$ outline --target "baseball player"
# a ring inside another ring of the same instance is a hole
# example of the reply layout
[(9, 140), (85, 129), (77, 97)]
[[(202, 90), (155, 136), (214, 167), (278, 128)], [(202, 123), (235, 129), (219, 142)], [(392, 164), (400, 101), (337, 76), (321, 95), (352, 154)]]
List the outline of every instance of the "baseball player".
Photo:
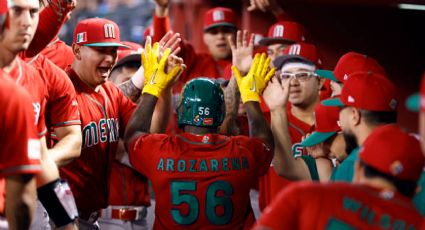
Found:
[[(32, 39), (38, 20), (38, 10), (39, 6), (38, 1), (28, 0), (15, 0), (9, 2), (8, 23), (3, 33), (3, 38), (0, 42), (1, 55), (4, 59), (11, 58), (13, 63), (7, 63), (4, 69), (16, 83), (24, 87), (32, 96), (33, 106), (42, 148), (41, 155), (42, 171), (37, 177), (38, 197), (41, 202), (48, 212), (55, 225), (59, 227), (73, 227), (73, 222), (77, 214), (71, 193), (66, 183), (60, 180), (56, 164), (51, 159), (47, 152), (46, 143), (44, 136), (46, 131), (44, 115), (47, 95), (44, 83), (36, 70), (17, 57), (18, 53), (27, 49)], [(47, 224), (42, 228), (48, 228), (48, 223), (44, 223)], [(37, 208), (42, 206), (38, 203)], [(33, 224), (38, 223), (36, 220)]]
[[(2, 138), (0, 142), (0, 177), (3, 178), (0, 182), (0, 229), (28, 229), (32, 220), (32, 217), (35, 206), (35, 196), (36, 190), (35, 181), (33, 176), (41, 171), (40, 160), (40, 153), (41, 147), (40, 142), (37, 136), (30, 95), (7, 76), (0, 67), (0, 79), (2, 83), (0, 86), (0, 106), (3, 110), (0, 113), (1, 120), (4, 121), (0, 127), (2, 133), (7, 134), (7, 138)], [(6, 0), (0, 0), (0, 34), (3, 34), (3, 28), (8, 8), (8, 4)], [(6, 193), (5, 200), (2, 195)], [(7, 217), (7, 224), (4, 217)]]
[(348, 80), (349, 75), (355, 72), (361, 71), (366, 72), (370, 71), (381, 74), (386, 75), (384, 68), (374, 59), (370, 56), (351, 51), (341, 56), (336, 65), (333, 71), (320, 69), (316, 70), (316, 73), (323, 78), (331, 80), (330, 86), (332, 90), (332, 96), (336, 96), (341, 94), (342, 86), (345, 81)]
[(335, 107), (326, 107), (318, 103), (315, 108), (315, 132), (302, 141), (300, 147), (307, 147), (316, 146), (313, 148), (309, 148), (309, 154), (294, 158), (290, 143), (290, 136), (288, 129), (288, 122), (286, 114), (283, 110), (286, 106), (291, 88), (290, 80), (292, 80), (289, 74), (282, 73), (278, 78), (272, 79), (265, 91), (263, 96), (266, 103), (269, 107), (272, 115), (271, 123), (277, 149), (275, 158), (280, 158), (282, 163), (282, 167), (274, 167), (275, 171), (280, 175), (290, 180), (300, 180), (329, 181), (333, 166), (329, 158), (331, 152), (339, 156), (344, 153), (345, 145), (342, 134), (338, 134), (340, 128), (338, 124), (339, 114), (339, 108)]
[(359, 148), (374, 128), (384, 124), (395, 123), (397, 114), (396, 110), (397, 106), (396, 93), (396, 89), (393, 83), (384, 75), (371, 72), (358, 72), (349, 75), (348, 79), (343, 86), (340, 98), (329, 99), (322, 102), (325, 106), (337, 106), (342, 107), (340, 114), (340, 122), (346, 144), (346, 150), (348, 157), (333, 171), (331, 180), (336, 181), (342, 181), (351, 182), (353, 177), (354, 169), (354, 163), (358, 158)]
[[(61, 176), (69, 181), (70, 186), (75, 195), (79, 215), (79, 228), (84, 229), (98, 228), (96, 221), (100, 214), (100, 209), (107, 207), (108, 191), (108, 180), (112, 163), (115, 157), (119, 140), (136, 105), (117, 87), (107, 80), (110, 72), (116, 61), (118, 47), (127, 47), (120, 42), (120, 34), (118, 26), (110, 20), (99, 18), (91, 18), (79, 22), (75, 29), (73, 42), (74, 62), (67, 72), (77, 92), (83, 139), (82, 149), (80, 157), (69, 164), (60, 168)], [(153, 126), (155, 132), (159, 132), (168, 121), (165, 112), (157, 115)]]
[[(272, 156), (273, 142), (271, 133), (259, 107), (260, 95), (270, 77), (274, 74), (274, 70), (267, 71), (270, 60), (264, 55), (257, 55), (253, 62), (252, 68), (246, 76), (242, 77), (237, 68), (233, 68), (234, 74), (237, 80), (243, 101), (252, 125), (251, 130), (252, 137), (241, 136), (229, 137), (215, 134), (224, 117), (224, 97), (223, 92), (219, 85), (210, 79), (200, 78), (189, 81), (183, 89), (181, 101), (178, 107), (178, 122), (184, 131), (181, 135), (171, 136), (163, 134), (150, 134), (149, 129), (154, 108), (162, 89), (168, 86), (173, 77), (163, 72), (161, 65), (156, 73), (153, 84), (146, 84), (144, 88), (141, 101), (130, 122), (130, 128), (126, 129), (125, 141), (132, 165), (151, 180), (156, 199), (155, 220), (154, 229), (208, 229), (212, 228), (235, 229), (240, 229), (248, 227), (253, 223), (254, 218), (249, 199), (249, 190), (254, 185), (257, 178), (266, 172)], [(146, 82), (152, 82), (147, 75)], [(143, 63), (146, 69), (151, 66)]]
[[(291, 150), (295, 157), (307, 154), (300, 144), (303, 136), (313, 131), (314, 119), (314, 108), (319, 103), (320, 97), (320, 92), (324, 79), (319, 78), (314, 72), (317, 64), (317, 60), (309, 60), (309, 58), (318, 55), (307, 55), (303, 52), (300, 52), (300, 55), (291, 55), (276, 59), (273, 65), (279, 70), (278, 75), (285, 76), (290, 83), (291, 92), (289, 92), (288, 101), (290, 102), (287, 107), (276, 110), (276, 113), (271, 114), (271, 119), (279, 122), (283, 119), (288, 119), (288, 129), (290, 138), (283, 141), (289, 141), (287, 144), (291, 146)], [(270, 203), (277, 194), (289, 181), (278, 175), (283, 168), (285, 163), (278, 151), (283, 151), (276, 148), (275, 156), (268, 173), (260, 180), (259, 189), (259, 205), (262, 210)], [(278, 130), (284, 130), (283, 127), (277, 127)], [(279, 95), (275, 97), (283, 97), (283, 95)]]
[(424, 165), (424, 160), (418, 140), (413, 136), (403, 131), (397, 125), (383, 125), (375, 129), (365, 141), (355, 166), (355, 175), (353, 179), (354, 184), (342, 183), (319, 184), (303, 183), (295, 184), (281, 192), (276, 200), (267, 208), (254, 229), (371, 229), (420, 229), (422, 218), (413, 205), (411, 198), (415, 191), (418, 180)]
[[(102, 214), (98, 221), (101, 229), (148, 229), (146, 218), (147, 214), (147, 207), (151, 205), (147, 178), (128, 166), (121, 163), (128, 158), (122, 141), (120, 140), (116, 156), (116, 160), (113, 161), (109, 181), (110, 183), (109, 188), (108, 207), (102, 210)], [(143, 49), (141, 45), (130, 42), (121, 42), (131, 48), (129, 49), (118, 49), (117, 62), (112, 69), (110, 75), (109, 80), (116, 85), (118, 85), (128, 80), (138, 71), (141, 66), (141, 53)]]

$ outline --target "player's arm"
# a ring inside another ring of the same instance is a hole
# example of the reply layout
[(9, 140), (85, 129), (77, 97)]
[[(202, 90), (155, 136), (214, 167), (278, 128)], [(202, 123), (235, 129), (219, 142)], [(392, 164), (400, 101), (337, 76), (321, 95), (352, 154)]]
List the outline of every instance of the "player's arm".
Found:
[(155, 0), (155, 13), (153, 17), (153, 30), (152, 41), (155, 42), (159, 41), (169, 30), (170, 32), (169, 16), (168, 18), (169, 10), (169, 0)]
[(59, 167), (63, 166), (72, 162), (72, 161), (80, 156), (81, 150), (82, 141), (81, 126), (79, 125), (72, 125), (70, 126), (58, 127), (54, 129), (55, 134), (59, 141), (54, 147), (48, 150), (48, 153), (51, 158), (57, 165)]
[[(225, 117), (223, 123), (220, 128), (220, 133), (227, 135), (239, 135), (239, 128), (236, 121), (237, 119), (240, 100), (240, 94), (236, 80), (232, 72), (232, 76), (225, 90), (225, 96), (226, 112)], [(254, 34), (251, 34), (250, 40), (248, 43), (247, 36), (247, 31), (242, 32), (239, 30), (236, 37), (236, 45), (231, 36), (228, 37), (228, 41), (230, 45), (232, 52), (232, 64), (244, 75), (248, 72), (252, 62), (252, 58), (254, 43)]]
[(144, 75), (146, 83), (143, 89), (141, 100), (129, 122), (125, 131), (124, 140), (127, 148), (132, 140), (137, 137), (149, 133), (150, 128), (155, 107), (158, 101), (158, 98), (172, 86), (183, 69), (184, 69), (183, 60), (171, 54), (171, 49), (168, 48), (164, 50), (164, 54), (159, 58), (159, 50), (161, 49), (159, 43), (155, 43), (152, 49), (150, 42), (150, 37), (148, 37), (145, 47), (145, 50), (142, 54), (142, 63), (145, 68), (145, 73)]
[[(145, 84), (145, 69), (150, 67), (144, 67), (143, 62), (137, 72), (131, 77), (131, 79), (123, 83), (118, 86), (122, 91), (124, 95), (130, 98), (133, 102), (137, 102), (141, 95), (142, 89)], [(180, 50), (179, 44), (181, 40), (180, 34), (174, 33), (170, 31), (163, 37), (159, 43), (162, 50), (169, 48), (171, 50), (171, 54), (177, 54)]]
[(16, 175), (11, 175), (6, 177), (6, 201), (5, 208), (6, 216), (10, 229), (29, 229), (35, 208), (36, 198), (36, 189), (34, 176), (31, 174), (18, 174)]
[(278, 175), (291, 180), (302, 180), (311, 179), (310, 173), (306, 164), (301, 158), (294, 158), (291, 149), (291, 139), (288, 127), (288, 120), (286, 110), (286, 104), (288, 100), (290, 83), (289, 80), (282, 83), (275, 77), (270, 82), (264, 92), (263, 97), (270, 110), (271, 116), (271, 128), (273, 133), (275, 144), (274, 157), (272, 162), (274, 170)]
[(49, 44), (52, 39), (56, 37), (61, 27), (65, 23), (69, 16), (68, 14), (75, 8), (76, 4), (76, 0), (51, 0), (49, 4), (40, 12), (39, 19), (39, 23), (36, 32), (32, 41), (28, 49), (25, 53), (26, 57), (33, 57), (39, 53)]
[(249, 11), (260, 10), (263, 12), (271, 12), (275, 17), (277, 21), (292, 21), (292, 19), (283, 9), (279, 4), (277, 0), (250, 0), (250, 6), (246, 9)]
[(271, 77), (274, 76), (274, 68), (268, 71), (271, 60), (264, 54), (261, 55), (257, 54), (254, 59), (247, 75), (243, 77), (237, 67), (233, 65), (232, 67), (232, 71), (236, 79), (241, 96), (242, 101), (246, 109), (248, 118), (250, 134), (251, 137), (256, 137), (262, 139), (269, 148), (273, 150), (274, 146), (273, 136), (260, 108), (260, 97)]

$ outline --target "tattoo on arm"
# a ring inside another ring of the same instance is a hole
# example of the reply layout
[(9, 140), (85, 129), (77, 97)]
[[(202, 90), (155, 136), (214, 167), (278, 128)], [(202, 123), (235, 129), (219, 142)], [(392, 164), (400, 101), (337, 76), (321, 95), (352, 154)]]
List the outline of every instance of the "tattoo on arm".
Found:
[(131, 79), (119, 85), (118, 87), (122, 90), (123, 94), (130, 98), (133, 102), (137, 102), (141, 95), (141, 89), (137, 88), (134, 84)]

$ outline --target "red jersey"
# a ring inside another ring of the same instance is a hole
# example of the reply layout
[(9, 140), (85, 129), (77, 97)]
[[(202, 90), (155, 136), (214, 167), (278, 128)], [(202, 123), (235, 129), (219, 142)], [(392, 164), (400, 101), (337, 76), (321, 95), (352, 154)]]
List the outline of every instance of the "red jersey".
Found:
[(32, 100), (33, 110), (35, 114), (35, 119), (38, 133), (39, 137), (43, 137), (46, 133), (45, 118), (44, 118), (46, 102), (47, 94), (45, 83), (41, 77), (36, 69), (24, 62), (21, 58), (17, 57), (12, 64), (13, 65), (12, 69), (9, 74), (14, 81), (19, 85), (26, 89), (30, 95)]
[(101, 85), (100, 89), (97, 93), (83, 82), (71, 68), (67, 72), (75, 88), (79, 107), (81, 124), (83, 139), (82, 148), (80, 157), (69, 164), (60, 168), (61, 177), (67, 180), (73, 192), (76, 201), (77, 207), (83, 217), (87, 216), (91, 213), (107, 206), (108, 190), (108, 181), (111, 165), (116, 153), (119, 139), (122, 136), (128, 121), (134, 110), (136, 105), (128, 98), (112, 83), (108, 81)]
[(54, 40), (48, 44), (46, 48), (42, 50), (40, 54), (44, 55), (47, 58), (61, 69), (64, 70), (73, 63), (74, 58), (74, 54), (73, 53), (72, 48), (62, 41), (57, 37)]
[[(274, 198), (280, 191), (283, 188), (291, 182), (284, 178), (277, 175), (272, 165), (271, 165), (266, 175), (260, 179), (259, 188), (259, 204), (261, 211), (268, 205), (269, 205)], [(294, 157), (297, 157), (306, 154), (304, 148), (300, 145), (302, 137), (307, 134), (313, 132), (313, 127), (305, 123), (292, 115), (290, 106), (287, 107), (288, 125), (289, 133), (291, 138), (292, 148), (292, 152), (294, 153)]]
[(267, 170), (271, 161), (273, 153), (259, 139), (242, 136), (229, 137), (215, 134), (210, 134), (199, 136), (187, 133), (175, 136), (171, 136), (163, 134), (151, 134), (141, 136), (132, 142), (129, 148), (130, 161), (136, 170), (140, 171), (151, 180), (156, 200), (155, 218), (154, 229), (241, 229), (248, 228), (254, 223), (254, 218), (250, 203), (249, 193), (250, 189)]
[(422, 218), (419, 213), (415, 208), (410, 198), (403, 196), (396, 192), (382, 190), (362, 185), (357, 185), (345, 183), (320, 184), (318, 183), (300, 182), (292, 185), (280, 193), (269, 207), (264, 212), (256, 225), (263, 226), (273, 229), (351, 229), (420, 229)]
[(109, 181), (110, 185), (109, 194), (109, 205), (124, 206), (150, 206), (150, 197), (148, 183), (147, 178), (133, 169), (115, 160), (113, 162)]
[[(30, 96), (26, 90), (15, 84), (15, 82), (3, 73), (0, 68), (0, 108), (2, 108), (0, 115), (0, 130), (2, 134), (2, 138), (0, 138), (0, 178), (15, 174), (32, 174), (37, 173), (41, 170), (40, 161), (40, 142), (37, 136), (37, 131), (35, 126), (34, 113)], [(5, 189), (4, 185), (5, 179), (0, 179), (0, 213), (2, 213), (4, 208), (4, 196)]]
[(43, 55), (38, 55), (33, 59), (31, 61), (31, 65), (37, 69), (46, 84), (47, 90), (46, 120), (46, 124), (49, 130), (59, 127), (74, 125), (78, 125), (81, 123), (78, 108), (75, 89), (71, 81), (65, 72), (54, 64)]

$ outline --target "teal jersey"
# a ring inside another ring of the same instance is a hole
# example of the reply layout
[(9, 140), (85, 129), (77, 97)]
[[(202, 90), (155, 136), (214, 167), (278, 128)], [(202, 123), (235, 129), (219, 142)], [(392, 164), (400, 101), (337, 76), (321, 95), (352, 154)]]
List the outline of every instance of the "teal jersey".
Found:
[(311, 177), (313, 181), (320, 181), (320, 180), (319, 176), (315, 159), (309, 155), (304, 155), (300, 157), (304, 160), (304, 161), (308, 167)]
[(416, 207), (423, 217), (424, 215), (425, 217), (425, 171), (423, 171), (423, 172), (419, 181), (418, 180), (419, 192), (414, 196), (413, 201)]
[(360, 148), (359, 147), (355, 149), (354, 149), (345, 160), (341, 163), (339, 167), (337, 167), (334, 169), (330, 179), (332, 181), (339, 181), (352, 182), (352, 181), (354, 174), (354, 166), (359, 157), (359, 152)]

